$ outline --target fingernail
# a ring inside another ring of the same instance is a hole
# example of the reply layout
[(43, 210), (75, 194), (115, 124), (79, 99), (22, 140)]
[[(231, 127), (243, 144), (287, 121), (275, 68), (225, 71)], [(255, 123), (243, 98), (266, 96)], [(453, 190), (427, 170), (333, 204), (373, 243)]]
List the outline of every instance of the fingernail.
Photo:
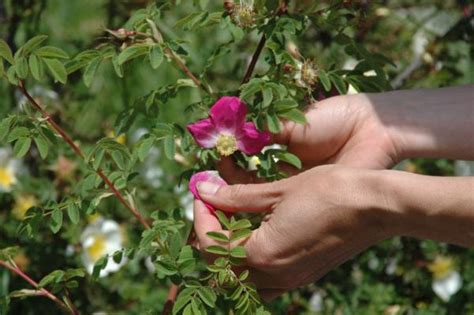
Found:
[(212, 195), (216, 193), (219, 187), (220, 186), (209, 182), (199, 182), (197, 185), (197, 189), (200, 194), (203, 194)]

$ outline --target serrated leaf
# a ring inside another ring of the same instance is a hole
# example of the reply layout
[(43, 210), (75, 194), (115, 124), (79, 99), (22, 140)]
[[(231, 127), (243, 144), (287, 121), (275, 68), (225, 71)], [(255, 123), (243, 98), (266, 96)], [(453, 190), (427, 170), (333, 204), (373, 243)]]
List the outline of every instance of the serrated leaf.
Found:
[(243, 229), (233, 232), (230, 238), (231, 243), (236, 241), (247, 237), (251, 235), (252, 231), (253, 230), (247, 229)]
[(307, 122), (306, 118), (304, 113), (298, 109), (292, 109), (288, 111), (281, 113), (278, 114), (279, 116), (292, 121), (296, 122), (300, 124), (306, 124)]
[(280, 152), (282, 151), (275, 153), (275, 157), (278, 158), (278, 159), (288, 163), (299, 169), (303, 168), (302, 167), (302, 164), (299, 158), (295, 155), (289, 152)]
[(273, 99), (273, 90), (270, 88), (264, 88), (262, 92), (263, 97), (262, 106), (263, 108), (267, 108), (271, 103)]
[(203, 302), (212, 308), (215, 307), (215, 303), (217, 299), (217, 297), (214, 291), (211, 289), (207, 287), (200, 287), (198, 290), (198, 294)]
[(121, 65), (128, 61), (137, 57), (148, 53), (149, 45), (145, 45), (141, 44), (140, 45), (136, 45), (130, 46), (125, 49), (119, 54), (118, 59), (118, 64)]
[(322, 70), (321, 70), (317, 73), (319, 74), (319, 78), (325, 90), (328, 92), (331, 90), (331, 82), (326, 72)]
[(279, 133), (281, 129), (280, 125), (280, 121), (276, 115), (272, 114), (266, 114), (268, 130), (270, 131), (270, 132), (275, 134)]
[(207, 235), (208, 236), (212, 239), (223, 242), (228, 242), (229, 240), (229, 238), (224, 234), (219, 232), (211, 231), (212, 232), (208, 232)]
[(10, 128), (13, 116), (11, 116), (1, 120), (0, 125), (0, 141), (4, 141), (2, 140), (7, 136), (10, 131)]
[(51, 217), (50, 228), (54, 234), (58, 232), (61, 228), (63, 223), (63, 214), (62, 210), (58, 208), (58, 209), (53, 210)]
[(176, 314), (187, 305), (192, 298), (192, 296), (194, 293), (196, 289), (194, 288), (184, 288), (179, 294), (173, 307), (173, 314)]
[(78, 206), (73, 202), (70, 202), (68, 205), (67, 210), (68, 216), (70, 220), (73, 224), (75, 224), (79, 223), (80, 219), (80, 214)]
[(16, 67), (12, 66), (8, 68), (7, 73), (7, 78), (10, 84), (11, 83), (13, 85), (18, 85), (19, 82), (17, 77), (16, 74), (15, 68)]
[(61, 281), (63, 278), (65, 274), (65, 272), (61, 270), (56, 270), (54, 271), (42, 278), (38, 285), (41, 288), (53, 283), (57, 283)]
[(234, 230), (246, 229), (251, 227), (251, 223), (250, 221), (246, 219), (241, 219), (243, 220), (236, 221), (230, 224), (229, 230), (236, 231)]
[(112, 58), (111, 60), (114, 70), (118, 77), (123, 78), (123, 70), (122, 66), (118, 64), (118, 55), (115, 54)]
[(14, 64), (14, 60), (12, 52), (8, 44), (2, 39), (0, 39), (0, 57), (2, 57), (10, 63), (11, 65)]
[(343, 95), (347, 94), (347, 88), (346, 84), (342, 78), (338, 75), (332, 73), (329, 75), (330, 79), (335, 86), (338, 91), (341, 95)]
[(237, 246), (231, 249), (230, 254), (232, 257), (239, 258), (244, 258), (246, 257), (245, 248), (242, 246)]
[(157, 272), (161, 273), (167, 276), (171, 276), (174, 275), (179, 272), (178, 271), (176, 267), (170, 263), (165, 262), (163, 261), (159, 261), (159, 260), (155, 262), (155, 267)]
[(157, 69), (163, 61), (164, 59), (164, 55), (162, 49), (159, 45), (156, 45), (152, 46), (149, 53), (149, 57), (150, 63), (153, 69)]
[(106, 255), (102, 257), (95, 263), (92, 274), (92, 277), (94, 280), (98, 278), (101, 270), (105, 269), (108, 263), (108, 256)]
[(21, 53), (25, 55), (32, 51), (32, 50), (38, 46), (48, 38), (48, 36), (46, 35), (40, 35), (36, 36), (27, 41), (21, 48)]
[(64, 84), (67, 82), (67, 73), (64, 65), (59, 60), (55, 59), (44, 58), (43, 60), (47, 66), (47, 67), (55, 80), (60, 82)]
[(33, 53), (29, 58), (29, 67), (32, 75), (34, 79), (39, 80), (37, 81), (41, 80), (41, 79), (44, 74), (44, 69), (42, 61), (35, 55)]
[(28, 60), (24, 57), (17, 57), (19, 58), (15, 58), (15, 71), (17, 75), (20, 79), (25, 79), (28, 75), (29, 71), (28, 66)]
[(31, 145), (31, 138), (22, 137), (18, 139), (15, 144), (13, 150), (14, 155), (19, 158), (23, 157), (29, 150)]
[(216, 215), (219, 220), (219, 221), (226, 229), (230, 229), (230, 222), (226, 215), (221, 211), (219, 211), (219, 210), (215, 212)]
[(174, 137), (173, 135), (169, 135), (165, 137), (163, 142), (165, 155), (168, 159), (172, 160), (174, 159), (175, 151), (175, 146)]
[(143, 162), (148, 155), (155, 141), (156, 140), (152, 137), (151, 137), (144, 139), (139, 146), (138, 151), (138, 156), (141, 162), (142, 161)]
[(210, 253), (218, 255), (226, 255), (228, 254), (228, 250), (225, 248), (221, 246), (216, 245), (212, 245), (208, 247), (205, 250)]
[(41, 136), (37, 136), (33, 139), (35, 143), (41, 158), (44, 159), (47, 157), (49, 149), (49, 145), (46, 139), (45, 139)]
[(88, 64), (84, 70), (83, 78), (84, 82), (84, 84), (88, 87), (90, 87), (92, 81), (99, 67), (102, 60), (102, 56), (99, 56), (93, 59), (92, 59), (90, 63)]
[(249, 272), (250, 271), (246, 270), (244, 271), (239, 275), (239, 279), (240, 281), (244, 281), (248, 278), (249, 274)]
[(41, 47), (34, 51), (34, 54), (40, 57), (49, 58), (65, 59), (69, 59), (69, 55), (61, 49), (53, 46), (43, 46), (45, 47)]

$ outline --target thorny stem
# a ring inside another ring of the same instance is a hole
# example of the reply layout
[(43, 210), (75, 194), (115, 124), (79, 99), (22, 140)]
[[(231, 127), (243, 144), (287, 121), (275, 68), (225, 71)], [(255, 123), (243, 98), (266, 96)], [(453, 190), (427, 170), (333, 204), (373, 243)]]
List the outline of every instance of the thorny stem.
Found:
[[(32, 97), (26, 89), (25, 85), (23, 81), (19, 81), (19, 88), (20, 90), (32, 105), (33, 107), (41, 113), (43, 117), (51, 126), (72, 149), (77, 155), (83, 159), (85, 159), (85, 155), (78, 145), (71, 138), (52, 118), (46, 110), (42, 108), (40, 104)], [(102, 169), (98, 168), (96, 171), (97, 175), (103, 180), (122, 205), (126, 207), (145, 228), (149, 230), (150, 226), (137, 209), (127, 202), (124, 197), (111, 181), (104, 173)]]
[(39, 288), (39, 284), (30, 277), (20, 269), (17, 265), (13, 265), (2, 260), (0, 260), (0, 266), (5, 268), (11, 272), (16, 274), (22, 278), (35, 288), (38, 292), (40, 296), (44, 296), (48, 298), (57, 304), (63, 309), (69, 312), (74, 315), (79, 315), (79, 312), (72, 303), (68, 306), (60, 299), (45, 288)]

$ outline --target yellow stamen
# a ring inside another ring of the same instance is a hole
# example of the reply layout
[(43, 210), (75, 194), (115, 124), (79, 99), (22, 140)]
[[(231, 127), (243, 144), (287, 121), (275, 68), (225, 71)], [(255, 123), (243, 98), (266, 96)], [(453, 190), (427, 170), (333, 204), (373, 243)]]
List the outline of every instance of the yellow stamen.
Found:
[(454, 264), (452, 259), (447, 257), (437, 257), (428, 267), (428, 269), (432, 272), (435, 279), (440, 279), (444, 277), (450, 273), (453, 269)]
[(96, 235), (92, 237), (94, 238), (92, 245), (90, 246), (86, 249), (87, 253), (92, 260), (94, 262), (98, 260), (103, 256), (105, 255), (106, 243), (104, 236), (100, 235)]
[(229, 156), (239, 149), (237, 147), (237, 141), (235, 137), (235, 136), (227, 134), (220, 134), (217, 139), (216, 144), (216, 148), (219, 153), (223, 156)]
[(14, 173), (10, 168), (4, 167), (0, 167), (0, 186), (4, 188), (4, 190), (10, 190), (11, 186), (16, 183), (16, 178)]
[(22, 195), (24, 196), (19, 196), (15, 201), (15, 202), (14, 206), (12, 210), (12, 214), (19, 220), (23, 220), (27, 211), (32, 207), (33, 207), (37, 205), (37, 200), (34, 196), (28, 195)]

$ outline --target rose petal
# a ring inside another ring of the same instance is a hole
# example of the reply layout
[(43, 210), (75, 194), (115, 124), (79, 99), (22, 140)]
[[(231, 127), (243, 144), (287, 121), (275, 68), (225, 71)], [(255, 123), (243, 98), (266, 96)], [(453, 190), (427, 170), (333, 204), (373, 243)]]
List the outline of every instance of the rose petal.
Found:
[(210, 110), (210, 116), (212, 121), (216, 127), (217, 130), (221, 132), (227, 132), (231, 134), (235, 134), (242, 127), (245, 122), (245, 117), (247, 112), (247, 108), (245, 104), (237, 97), (232, 97), (226, 96), (221, 98), (214, 104)]
[(216, 140), (218, 136), (218, 133), (211, 119), (207, 118), (207, 119), (200, 120), (187, 126), (188, 131), (190, 132), (197, 143), (202, 147), (207, 148), (211, 148), (215, 146)]
[(246, 154), (251, 155), (259, 153), (264, 147), (270, 143), (271, 137), (270, 133), (265, 131), (261, 131), (257, 130), (253, 122), (246, 122), (237, 136), (237, 145), (239, 149)]
[(210, 211), (215, 212), (215, 208), (211, 205), (202, 200), (200, 196), (199, 195), (197, 188), (197, 184), (200, 182), (208, 182), (216, 184), (220, 186), (224, 186), (228, 184), (219, 176), (217, 171), (204, 171), (196, 173), (192, 176), (189, 182), (189, 189), (196, 199), (201, 200), (203, 201)]

